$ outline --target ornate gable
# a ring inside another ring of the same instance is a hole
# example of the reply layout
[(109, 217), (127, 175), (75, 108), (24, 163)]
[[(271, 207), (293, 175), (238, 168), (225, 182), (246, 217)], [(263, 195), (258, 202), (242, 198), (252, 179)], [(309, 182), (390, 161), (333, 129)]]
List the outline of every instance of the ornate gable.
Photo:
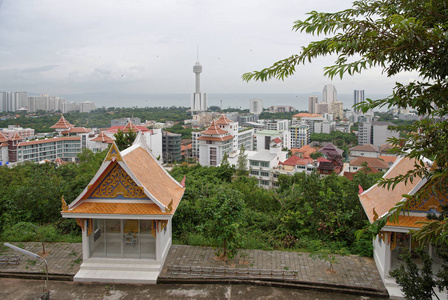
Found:
[(414, 202), (409, 208), (408, 211), (413, 212), (420, 212), (425, 213), (438, 211), (436, 212), (440, 213), (441, 211), (441, 205), (448, 205), (448, 200), (446, 197), (442, 198), (437, 198), (435, 194), (431, 194), (429, 198), (429, 199), (424, 200), (420, 203), (418, 205)]
[(117, 162), (111, 164), (93, 186), (89, 187), (90, 191), (86, 194), (86, 198), (97, 199), (95, 198), (122, 199), (148, 199), (144, 192), (143, 187), (137, 185), (133, 179), (129, 175)]

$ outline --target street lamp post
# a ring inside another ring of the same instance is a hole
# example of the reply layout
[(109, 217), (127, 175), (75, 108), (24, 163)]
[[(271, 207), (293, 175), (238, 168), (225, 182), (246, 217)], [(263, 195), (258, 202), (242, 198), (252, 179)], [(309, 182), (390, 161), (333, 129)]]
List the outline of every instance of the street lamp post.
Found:
[(48, 300), (50, 299), (50, 292), (47, 287), (48, 281), (48, 264), (46, 260), (38, 255), (34, 253), (18, 247), (8, 243), (4, 243), (4, 246), (6, 246), (14, 250), (26, 255), (43, 260), (45, 262), (46, 270), (46, 278), (42, 294), (41, 299)]

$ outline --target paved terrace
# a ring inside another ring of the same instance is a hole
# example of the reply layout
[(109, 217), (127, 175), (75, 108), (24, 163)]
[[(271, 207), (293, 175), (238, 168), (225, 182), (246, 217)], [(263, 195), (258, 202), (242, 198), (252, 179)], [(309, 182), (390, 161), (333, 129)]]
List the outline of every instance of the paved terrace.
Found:
[[(378, 273), (373, 259), (352, 255), (339, 257), (339, 262), (334, 265), (335, 274), (328, 272), (329, 262), (314, 260), (306, 253), (279, 251), (243, 250), (232, 260), (226, 262), (216, 259), (213, 248), (207, 247), (199, 247), (180, 245), (173, 245), (170, 251), (159, 279), (159, 283), (216, 283), (220, 282), (241, 283), (253, 283), (265, 285), (318, 289), (376, 296), (386, 296), (387, 292)], [(81, 244), (59, 243), (50, 243), (45, 245), (47, 253), (42, 256), (48, 261), (50, 278), (71, 280), (78, 270), (82, 260)], [(7, 265), (0, 263), (0, 276), (6, 277), (23, 276), (31, 277), (45, 273), (45, 266), (42, 262), (23, 255), (1, 245), (0, 250), (0, 256), (9, 255), (17, 255), (21, 258), (18, 265)], [(12, 243), (37, 254), (42, 254), (42, 243)]]

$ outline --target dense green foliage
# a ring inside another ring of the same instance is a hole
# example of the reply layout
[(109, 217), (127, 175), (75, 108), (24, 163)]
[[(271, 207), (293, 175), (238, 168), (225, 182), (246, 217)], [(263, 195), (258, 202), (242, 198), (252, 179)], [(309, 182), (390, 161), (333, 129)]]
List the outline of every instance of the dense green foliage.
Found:
[[(4, 166), (0, 168), (0, 184), (3, 188), (0, 198), (0, 224), (2, 239), (17, 240), (21, 232), (16, 231), (24, 226), (17, 224), (26, 224), (30, 223), (41, 226), (51, 224), (60, 235), (73, 233), (79, 235), (79, 228), (72, 219), (62, 219), (60, 214), (61, 206), (61, 199), (63, 195), (67, 203), (71, 203), (87, 185), (96, 172), (105, 156), (105, 152), (93, 154), (90, 150), (85, 150), (79, 156), (80, 164), (69, 163), (58, 167), (53, 163), (38, 164), (34, 163), (23, 163), (11, 168)], [(36, 229), (36, 232), (51, 232), (47, 227), (42, 229)]]
[(121, 151), (131, 146), (137, 136), (137, 132), (136, 132), (132, 130), (125, 132), (119, 129), (118, 129), (117, 133), (114, 134), (115, 140), (115, 142), (119, 150)]
[[(437, 276), (434, 276), (433, 271), (432, 260), (428, 253), (422, 248), (418, 248), (411, 253), (407, 250), (401, 255), (401, 259), (405, 262), (397, 268), (390, 272), (390, 276), (393, 277), (400, 286), (402, 291), (407, 299), (424, 300), (432, 300), (437, 287), (441, 291), (448, 286), (448, 254), (446, 249), (439, 249), (439, 255), (441, 255), (444, 260), (444, 265), (438, 272)], [(418, 258), (421, 262), (421, 267), (417, 265), (416, 258)]]
[(180, 138), (185, 139), (191, 139), (192, 135), (193, 134), (191, 134), (193, 130), (191, 127), (185, 128), (184, 129), (183, 124), (182, 122), (180, 123), (168, 128), (164, 131), (167, 131), (173, 133), (181, 134), (183, 136)]
[[(154, 120), (158, 122), (173, 121), (183, 121), (192, 117), (187, 112), (187, 107), (153, 107), (139, 108), (135, 107), (129, 108), (116, 108), (98, 109), (89, 113), (72, 112), (64, 114), (64, 117), (72, 124), (79, 127), (96, 128), (109, 128), (113, 119), (136, 117), (140, 118), (143, 122), (146, 120)], [(0, 128), (4, 128), (11, 124), (18, 124), (25, 128), (34, 128), (36, 133), (45, 132), (53, 132), (54, 130), (50, 128), (53, 125), (60, 119), (60, 113), (47, 113), (36, 115), (28, 116), (24, 113), (18, 113), (19, 117), (14, 119), (0, 120)]]
[(227, 166), (215, 167), (191, 166), (183, 165), (173, 169), (171, 173), (178, 181), (186, 175), (186, 191), (173, 219), (173, 236), (178, 242), (196, 245), (215, 245), (215, 241), (208, 238), (207, 228), (203, 224), (209, 224), (214, 217), (206, 212), (209, 208), (209, 201), (216, 197), (216, 193), (222, 193), (222, 187), (230, 191), (238, 191), (242, 195), (245, 205), (242, 224), (238, 227), (241, 231), (241, 244), (242, 248), (265, 249), (289, 249), (315, 251), (324, 248), (336, 251), (343, 249), (352, 253), (371, 255), (372, 244), (370, 239), (355, 240), (354, 234), (356, 230), (364, 227), (366, 219), (358, 199), (359, 184), (366, 190), (378, 179), (378, 175), (360, 173), (355, 175), (355, 179), (350, 181), (343, 177), (333, 175), (321, 179), (318, 174), (308, 175), (301, 173), (290, 176), (279, 176), (280, 188), (269, 190), (259, 187), (255, 179), (243, 176), (232, 179), (235, 170)]
[[(184, 196), (175, 214), (173, 224), (173, 236), (175, 241), (195, 245), (226, 246), (231, 257), (237, 247), (257, 249), (287, 249), (313, 251), (325, 248), (333, 251), (342, 251), (371, 256), (371, 241), (368, 239), (354, 240), (354, 231), (364, 227), (365, 217), (358, 199), (359, 184), (366, 190), (378, 179), (377, 175), (360, 173), (355, 175), (355, 179), (350, 181), (343, 177), (333, 175), (321, 179), (317, 174), (312, 175), (298, 174), (290, 177), (284, 176), (279, 177), (280, 188), (273, 190), (269, 190), (259, 187), (255, 179), (244, 176), (235, 176), (236, 170), (230, 166), (211, 167), (180, 165), (173, 169), (172, 174), (179, 182), (186, 174), (186, 188)], [(79, 241), (79, 229), (74, 220), (61, 218), (60, 212), (62, 195), (69, 204), (79, 195), (94, 175), (104, 158), (105, 152), (96, 154), (87, 150), (79, 155), (79, 164), (68, 164), (57, 167), (54, 163), (41, 164), (27, 163), (18, 165), (12, 168), (0, 167), (0, 183), (4, 190), (0, 197), (0, 217), (1, 239), (10, 241), (41, 240), (36, 235), (37, 231), (47, 241), (64, 240)]]

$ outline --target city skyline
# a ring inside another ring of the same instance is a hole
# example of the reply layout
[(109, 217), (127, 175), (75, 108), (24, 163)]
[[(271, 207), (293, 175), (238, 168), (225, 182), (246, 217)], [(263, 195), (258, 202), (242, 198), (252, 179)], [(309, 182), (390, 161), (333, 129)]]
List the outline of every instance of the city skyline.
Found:
[(297, 53), (300, 48), (317, 37), (290, 31), (294, 21), (306, 18), (306, 13), (313, 10), (329, 12), (350, 8), (352, 1), (343, 0), (336, 3), (318, 1), (308, 4), (280, 1), (275, 3), (254, 1), (220, 3), (216, 2), (164, 2), (158, 1), (144, 2), (92, 1), (65, 2), (50, 0), (18, 1), (0, 1), (0, 79), (2, 91), (24, 90), (33, 93), (46, 93), (51, 95), (102, 92), (129, 93), (193, 93), (194, 78), (191, 74), (191, 66), (196, 60), (199, 46), (199, 59), (204, 68), (201, 78), (203, 89), (209, 93), (306, 93), (321, 90), (325, 84), (334, 84), (340, 93), (351, 94), (354, 89), (363, 89), (368, 93), (390, 94), (395, 81), (406, 81), (411, 76), (407, 74), (388, 79), (377, 69), (352, 77), (331, 80), (323, 76), (323, 67), (332, 63), (335, 58), (326, 58), (299, 68), (296, 75), (283, 81), (274, 80), (266, 83), (253, 82), (247, 83), (240, 80), (243, 73), (264, 68), (278, 60)]

